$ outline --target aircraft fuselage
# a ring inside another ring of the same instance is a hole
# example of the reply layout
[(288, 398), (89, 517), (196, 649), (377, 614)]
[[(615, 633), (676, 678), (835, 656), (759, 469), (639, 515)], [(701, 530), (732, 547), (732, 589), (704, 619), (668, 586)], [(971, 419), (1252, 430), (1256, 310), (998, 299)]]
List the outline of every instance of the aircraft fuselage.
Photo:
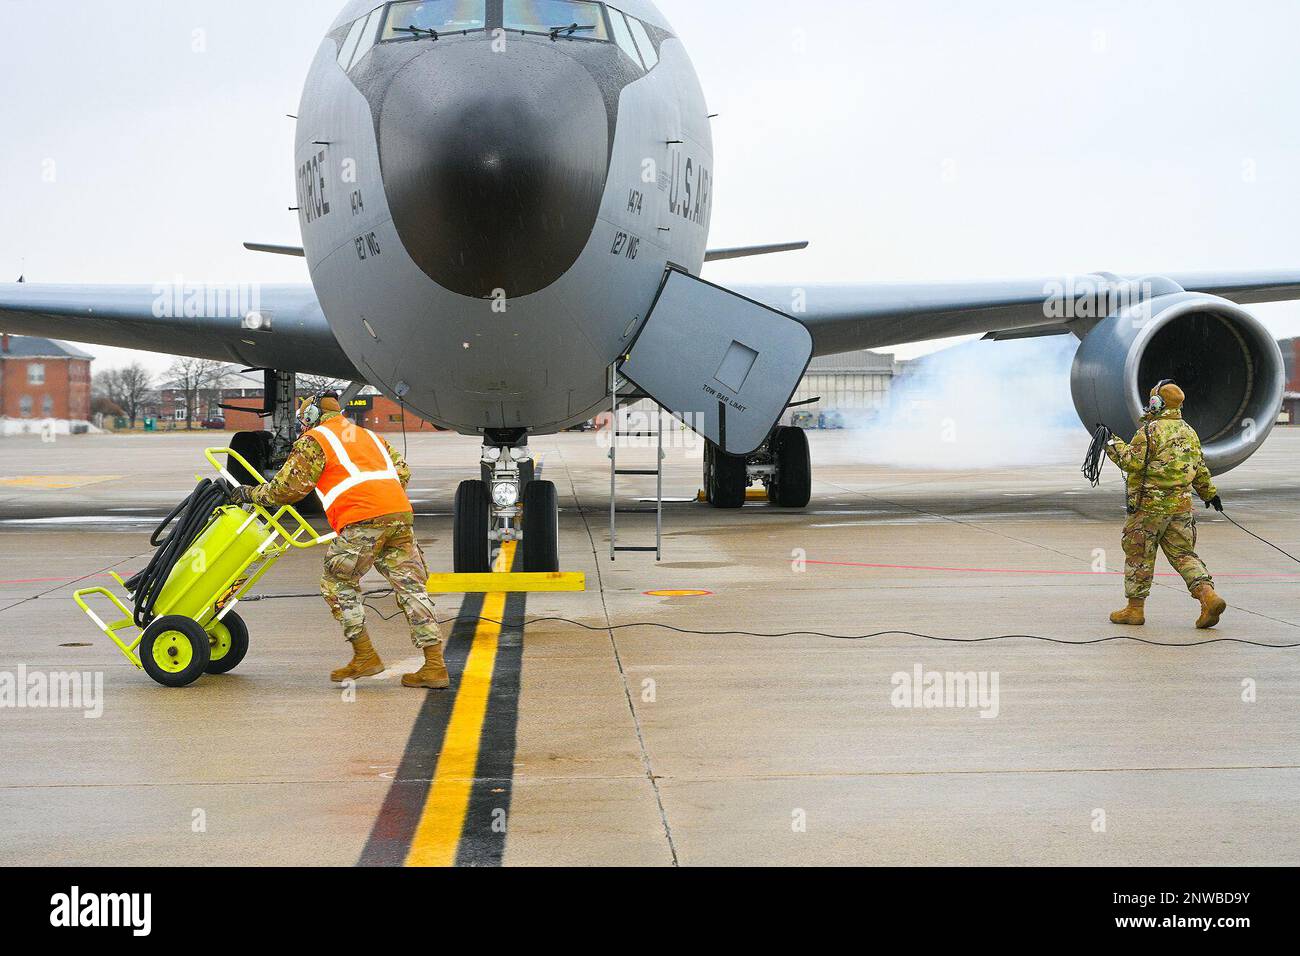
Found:
[[(323, 310), (342, 348), (372, 384), (428, 421), (467, 433), (522, 428), (545, 434), (591, 417), (606, 403), (608, 367), (623, 353), (644, 319), (668, 265), (697, 274), (704, 263), (713, 194), (712, 137), (704, 95), (685, 49), (652, 3), (635, 0), (617, 4), (519, 4), (501, 0), (412, 4), (353, 0), (323, 42), (308, 79), (300, 108), (296, 152), (300, 223), (311, 276)], [(560, 35), (505, 28), (539, 6), (553, 15), (564, 11), (599, 28)], [(391, 32), (396, 26), (435, 24), (439, 35)]]

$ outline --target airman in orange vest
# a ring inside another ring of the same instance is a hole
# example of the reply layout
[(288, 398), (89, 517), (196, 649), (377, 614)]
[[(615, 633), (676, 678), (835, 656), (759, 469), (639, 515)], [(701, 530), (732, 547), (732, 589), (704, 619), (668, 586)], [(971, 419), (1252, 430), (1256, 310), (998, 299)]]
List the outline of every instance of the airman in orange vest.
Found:
[(368, 635), (360, 580), (371, 568), (379, 571), (390, 583), (411, 630), (413, 643), (424, 654), (424, 666), (401, 679), (404, 687), (442, 689), (450, 686), (432, 600), (427, 592), (428, 571), (414, 534), (413, 510), (405, 491), (411, 472), (400, 454), (381, 437), (343, 417), (337, 397), (325, 396), (305, 401), (298, 415), (306, 429), (280, 472), (267, 484), (236, 489), (231, 498), (234, 503), (254, 502), (269, 509), (298, 502), (315, 490), (336, 536), (329, 547), (321, 587), (322, 594), (353, 648), (353, 660), (330, 675), (335, 683), (381, 674), (385, 668)]

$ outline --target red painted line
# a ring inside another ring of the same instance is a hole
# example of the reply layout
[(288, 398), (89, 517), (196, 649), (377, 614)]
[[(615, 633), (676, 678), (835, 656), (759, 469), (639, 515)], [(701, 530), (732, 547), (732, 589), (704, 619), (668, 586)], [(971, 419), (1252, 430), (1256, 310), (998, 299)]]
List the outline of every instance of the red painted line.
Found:
[[(1110, 571), (1100, 572), (1077, 570), (1062, 570), (923, 566), (807, 560), (805, 564), (823, 566), (932, 572), (1038, 575), (1053, 576), (1075, 576), (1122, 575), (1124, 571)], [(1214, 578), (1240, 578), (1293, 579), (1300, 576), (1296, 574), (1272, 573), (1229, 572), (1225, 573), (1214, 573)], [(1168, 577), (1180, 577), (1176, 572), (1158, 572), (1155, 576)]]
[(95, 578), (100, 578), (109, 577), (108, 573), (79, 577), (60, 577), (12, 580), (0, 580), (0, 586), (11, 585), (21, 585), (55, 583), (89, 580)]

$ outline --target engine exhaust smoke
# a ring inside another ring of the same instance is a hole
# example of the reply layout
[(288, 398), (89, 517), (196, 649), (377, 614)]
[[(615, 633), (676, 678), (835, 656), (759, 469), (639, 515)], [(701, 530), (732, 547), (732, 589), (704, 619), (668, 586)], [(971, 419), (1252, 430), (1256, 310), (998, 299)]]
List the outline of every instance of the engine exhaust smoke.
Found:
[(933, 353), (909, 363), (901, 375), (894, 380), (886, 407), (876, 412), (846, 413), (846, 427), (854, 430), (849, 453), (856, 462), (929, 470), (993, 469), (1076, 462), (1087, 443), (1070, 395), (1070, 368), (1079, 342), (1072, 336), (1056, 336), (1003, 342), (974, 341)]

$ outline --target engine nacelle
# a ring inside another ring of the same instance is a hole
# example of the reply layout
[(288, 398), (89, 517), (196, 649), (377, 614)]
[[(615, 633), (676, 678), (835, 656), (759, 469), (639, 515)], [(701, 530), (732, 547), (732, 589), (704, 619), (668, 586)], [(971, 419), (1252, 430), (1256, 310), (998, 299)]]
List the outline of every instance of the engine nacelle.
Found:
[(1168, 280), (1155, 280), (1156, 294), (1112, 312), (1084, 337), (1072, 366), (1071, 387), (1076, 411), (1089, 430), (1101, 422), (1129, 437), (1136, 432), (1152, 387), (1162, 379), (1173, 379), (1188, 394), (1183, 415), (1201, 437), (1206, 462), (1212, 473), (1221, 474), (1245, 462), (1260, 446), (1279, 417), (1285, 382), (1284, 362), (1277, 342), (1258, 320), (1236, 304), (1216, 296), (1182, 291)]

